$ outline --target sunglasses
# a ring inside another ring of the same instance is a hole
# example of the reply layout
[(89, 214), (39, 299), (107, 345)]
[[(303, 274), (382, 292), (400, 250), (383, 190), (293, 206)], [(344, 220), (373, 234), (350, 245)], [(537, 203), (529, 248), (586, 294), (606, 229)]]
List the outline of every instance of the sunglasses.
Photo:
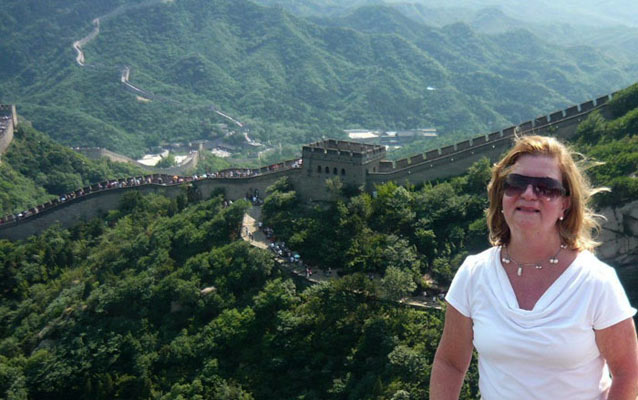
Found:
[(544, 198), (548, 200), (552, 200), (558, 197), (567, 195), (567, 191), (559, 181), (555, 179), (546, 177), (533, 177), (517, 174), (510, 174), (506, 176), (504, 183), (504, 191), (506, 195), (511, 197), (520, 195), (524, 193), (529, 185), (532, 185), (534, 194), (538, 197)]

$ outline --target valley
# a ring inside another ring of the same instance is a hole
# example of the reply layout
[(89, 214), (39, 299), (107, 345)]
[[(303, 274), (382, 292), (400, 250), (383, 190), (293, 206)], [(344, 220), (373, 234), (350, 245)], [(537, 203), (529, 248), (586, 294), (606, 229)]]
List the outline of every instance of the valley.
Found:
[[(222, 122), (236, 127), (239, 142), (247, 128), (250, 139), (265, 146), (270, 162), (295, 156), (296, 147), (323, 137), (345, 138), (344, 129), (366, 128), (390, 131), (430, 127), (440, 132), (436, 140), (418, 141), (394, 158), (450, 144), (486, 131), (499, 129), (626, 86), (633, 81), (630, 66), (602, 56), (594, 48), (560, 51), (530, 35), (482, 35), (461, 24), (434, 28), (417, 23), (387, 7), (362, 7), (345, 19), (329, 24), (293, 16), (280, 9), (264, 8), (243, 0), (231, 6), (227, 1), (186, 0), (178, 2), (103, 3), (92, 12), (73, 15), (74, 24), (56, 25), (67, 16), (64, 8), (47, 20), (51, 35), (62, 34), (72, 46), (64, 47), (54, 41), (46, 43), (57, 55), (31, 53), (39, 62), (26, 65), (19, 57), (0, 81), (0, 101), (19, 105), (22, 115), (60, 142), (70, 146), (102, 147), (137, 159), (161, 142), (182, 142), (218, 139), (222, 134), (214, 126)], [(27, 30), (15, 27), (16, 41), (5, 44), (16, 53), (38, 28), (36, 22)], [(42, 76), (44, 82), (52, 75), (34, 65), (46, 65), (60, 70), (59, 78), (37, 86), (19, 77)], [(20, 4), (11, 1), (5, 11), (19, 15)], [(31, 10), (20, 14), (33, 16), (33, 21), (45, 21)], [(516, 47), (501, 48), (508, 43), (517, 43)], [(237, 154), (238, 159), (250, 158), (247, 154)]]
[[(426, 399), (447, 307), (444, 296), (463, 261), (491, 246), (486, 218), (492, 165), (520, 134), (552, 135), (567, 143), (576, 154), (594, 188), (606, 188), (592, 198), (592, 211), (603, 215), (597, 256), (613, 267), (633, 306), (638, 305), (638, 83), (638, 68), (631, 12), (633, 3), (564, 0), (519, 5), (489, 0), (463, 1), (289, 0), (4, 0), (0, 15), (0, 229), (0, 399), (214, 399), (397, 400)], [(480, 399), (478, 358), (472, 355), (458, 400)]]

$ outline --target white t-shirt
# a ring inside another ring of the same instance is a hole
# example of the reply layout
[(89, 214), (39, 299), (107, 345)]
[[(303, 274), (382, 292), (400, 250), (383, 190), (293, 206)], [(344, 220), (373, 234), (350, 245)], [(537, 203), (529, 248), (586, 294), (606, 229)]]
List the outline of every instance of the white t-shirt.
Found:
[(556, 399), (583, 400), (606, 399), (611, 381), (607, 365), (601, 356), (595, 341), (594, 329), (601, 330), (633, 316), (637, 310), (631, 306), (614, 270), (587, 251), (579, 253), (574, 261), (543, 294), (532, 310), (520, 309), (513, 289), (499, 259), (500, 247), (493, 247), (479, 254), (467, 258), (456, 274), (446, 297), (447, 302), (465, 316), (472, 319), (474, 336), (473, 343), (479, 354), (479, 389), (484, 400), (538, 400)]

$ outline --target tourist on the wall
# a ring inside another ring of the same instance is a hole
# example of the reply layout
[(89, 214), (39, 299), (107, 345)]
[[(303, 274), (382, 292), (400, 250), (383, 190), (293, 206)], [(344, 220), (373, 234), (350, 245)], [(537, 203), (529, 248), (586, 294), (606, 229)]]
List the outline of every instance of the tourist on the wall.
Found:
[(599, 191), (592, 188), (564, 145), (552, 138), (536, 136), (518, 137), (514, 146), (493, 169), (488, 189), (489, 202), (487, 222), (493, 247), (477, 255), (468, 257), (458, 270), (446, 296), (447, 306), (444, 331), (432, 366), (430, 389), (430, 400), (457, 399), (475, 347), (478, 353), (479, 389), (483, 400), (579, 399), (635, 400), (638, 395), (638, 347), (633, 316), (637, 310), (631, 307), (614, 269), (597, 259), (592, 252), (596, 244), (591, 233), (598, 225), (588, 204), (591, 195)]

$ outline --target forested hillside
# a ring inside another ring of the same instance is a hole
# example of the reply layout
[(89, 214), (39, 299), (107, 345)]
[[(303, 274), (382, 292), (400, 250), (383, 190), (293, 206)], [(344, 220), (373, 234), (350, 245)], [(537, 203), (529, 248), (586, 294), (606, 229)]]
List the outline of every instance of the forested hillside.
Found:
[[(219, 197), (184, 208), (184, 201), (132, 194), (123, 201), (121, 210), (110, 214), (106, 221), (94, 221), (70, 231), (51, 230), (22, 244), (0, 241), (0, 264), (2, 268), (0, 311), (0, 392), (5, 398), (90, 399), (132, 398), (291, 399), (295, 398), (320, 399), (425, 398), (431, 361), (442, 327), (440, 311), (420, 312), (376, 300), (374, 283), (356, 274), (332, 283), (301, 290), (277, 269), (270, 253), (237, 240), (242, 215), (248, 204), (241, 200), (226, 208)], [(470, 399), (477, 393), (474, 370), (463, 398)]]
[[(16, 214), (34, 206), (42, 204), (51, 199), (91, 185), (109, 180), (145, 175), (150, 173), (132, 164), (111, 161), (105, 157), (99, 160), (89, 159), (67, 147), (59, 144), (46, 135), (23, 122), (16, 131), (14, 139), (4, 155), (0, 166), (0, 217), (10, 214)], [(211, 173), (231, 166), (227, 161), (206, 152), (200, 152), (198, 165), (191, 170), (186, 171), (184, 175)]]
[[(9, 54), (11, 61), (0, 63), (0, 101), (18, 104), (18, 110), (38, 128), (66, 145), (98, 145), (130, 155), (139, 155), (148, 146), (167, 141), (217, 137), (216, 123), (228, 122), (210, 110), (213, 105), (246, 124), (252, 137), (271, 146), (305, 143), (326, 136), (338, 137), (344, 128), (360, 127), (390, 129), (437, 127), (444, 141), (502, 128), (624, 87), (635, 80), (627, 60), (613, 59), (589, 47), (565, 48), (543, 42), (525, 31), (490, 36), (479, 34), (462, 23), (435, 29), (410, 20), (392, 8), (377, 6), (358, 8), (348, 18), (317, 22), (288, 14), (284, 9), (262, 7), (245, 0), (185, 0), (166, 2), (103, 2), (74, 0), (65, 4), (49, 3), (44, 7), (32, 0), (9, 0), (0, 11), (3, 54)], [(101, 16), (98, 35), (84, 46), (85, 66), (78, 65), (72, 43), (88, 35), (96, 28), (90, 21)], [(125, 89), (120, 77), (125, 66), (129, 66), (131, 83), (153, 94), (149, 99)]]
[[(294, 283), (277, 266), (269, 251), (256, 249), (238, 238), (243, 215), (250, 204), (242, 200), (228, 206), (220, 196), (190, 204), (185, 196), (173, 199), (129, 193), (117, 211), (69, 230), (53, 228), (24, 242), (0, 242), (0, 394), (9, 399), (213, 398), (220, 399), (426, 399), (431, 362), (442, 328), (441, 311), (417, 311), (388, 300), (445, 286), (465, 255), (487, 247), (483, 210), (486, 205), (485, 186), (490, 174), (488, 161), (478, 162), (462, 176), (417, 187), (404, 187), (391, 183), (377, 187), (375, 197), (330, 181), (335, 202), (307, 207), (296, 199), (294, 189), (283, 180), (272, 186), (263, 206), (264, 222), (273, 227), (278, 240), (284, 240), (311, 265), (333, 269), (341, 278), (308, 288)], [(638, 167), (638, 84), (617, 95), (609, 105), (610, 119), (595, 113), (580, 125), (576, 149), (605, 164), (589, 169), (595, 184), (612, 187), (612, 192), (601, 196), (595, 205), (618, 204), (637, 198), (636, 171)], [(472, 364), (461, 399), (477, 399), (476, 366)], [(636, 276), (619, 273), (633, 304), (638, 303)]]
[(467, 24), (476, 32), (488, 34), (500, 34), (523, 29), (550, 43), (559, 43), (562, 47), (587, 46), (630, 62), (632, 70), (636, 71), (638, 58), (637, 46), (638, 24), (636, 4), (630, 0), (621, 0), (603, 3), (565, 0), (548, 2), (543, 5), (538, 1), (529, 3), (504, 1), (434, 1), (430, 0), (405, 2), (401, 0), (386, 0), (382, 2), (374, 0), (359, 0), (334, 2), (310, 0), (254, 0), (259, 4), (282, 7), (293, 14), (314, 18), (321, 23), (325, 20), (328, 24), (335, 17), (343, 17), (356, 12), (356, 9), (368, 5), (376, 5), (383, 4), (401, 12), (405, 17), (432, 27), (441, 27), (460, 22)]
[(51, 199), (81, 188), (110, 179), (129, 177), (143, 174), (142, 170), (129, 164), (123, 163), (115, 163), (105, 159), (98, 161), (90, 160), (74, 151), (55, 142), (47, 136), (25, 124), (21, 124), (16, 130), (13, 141), (7, 151), (3, 156), (0, 165), (0, 216), (20, 212), (31, 207), (42, 204)]
[[(308, 207), (298, 200), (293, 187), (282, 182), (273, 188), (263, 207), (265, 223), (274, 227), (279, 237), (310, 260), (323, 268), (329, 267), (352, 273), (357, 272), (385, 274), (389, 271), (411, 285), (416, 292), (430, 288), (429, 278), (445, 287), (466, 255), (488, 247), (487, 230), (484, 212), (487, 206), (486, 187), (490, 177), (490, 162), (485, 159), (469, 168), (465, 175), (436, 183), (425, 183), (420, 186), (399, 186), (392, 182), (376, 187), (376, 194), (360, 193), (333, 180), (329, 183), (334, 193), (334, 203), (324, 207)], [(594, 203), (596, 210), (608, 206), (618, 206), (635, 200), (638, 196), (638, 86), (634, 85), (618, 94), (608, 105), (612, 119), (606, 119), (598, 112), (593, 113), (579, 127), (573, 148), (584, 155), (583, 161), (594, 186), (611, 188), (610, 192), (596, 195)], [(637, 278), (634, 270), (631, 275), (624, 278), (633, 283), (626, 288), (632, 290), (633, 301), (638, 301)]]
[(384, 4), (401, 9), (424, 10), (415, 14), (428, 19), (428, 24), (439, 26), (464, 19), (476, 14), (483, 14), (489, 10), (497, 14), (504, 15), (511, 20), (517, 19), (523, 23), (539, 24), (544, 23), (548, 24), (564, 23), (573, 26), (608, 27), (613, 26), (638, 27), (638, 6), (630, 0), (615, 0), (603, 3), (596, 0), (538, 0), (532, 3), (518, 3), (507, 0), (415, 0), (408, 2), (401, 0), (338, 0), (254, 0), (259, 4), (282, 7), (297, 14), (307, 16), (341, 16), (358, 7), (375, 4)]

